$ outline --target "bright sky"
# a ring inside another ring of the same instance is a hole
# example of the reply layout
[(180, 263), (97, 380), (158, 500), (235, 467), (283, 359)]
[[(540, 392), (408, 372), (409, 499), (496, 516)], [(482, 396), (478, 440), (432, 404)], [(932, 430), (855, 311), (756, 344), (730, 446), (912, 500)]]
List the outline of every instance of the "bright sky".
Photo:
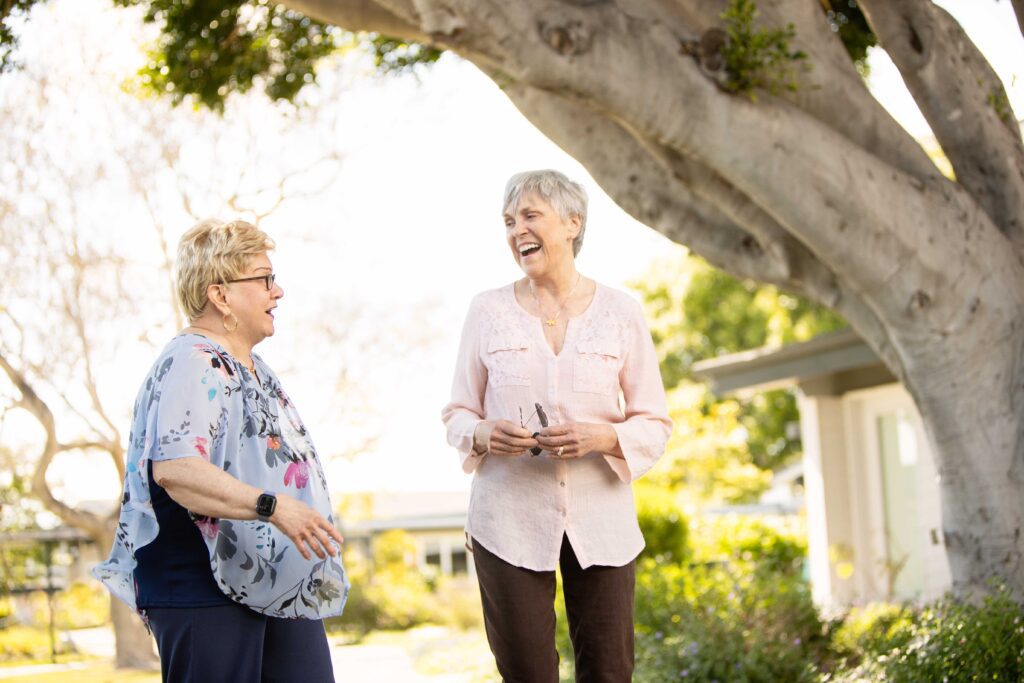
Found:
[[(465, 308), (475, 292), (505, 284), (520, 275), (503, 239), (499, 196), (510, 174), (530, 168), (554, 167), (583, 182), (592, 196), (587, 236), (578, 264), (583, 273), (617, 288), (642, 274), (653, 259), (683, 250), (627, 216), (603, 194), (582, 167), (557, 148), (518, 113), (491, 81), (467, 63), (446, 57), (420, 79), (353, 79), (338, 98), (339, 123), (333, 132), (344, 159), (336, 182), (319, 196), (287, 204), (263, 224), (279, 244), (274, 263), (286, 295), (277, 314), (277, 335), (256, 348), (278, 373), (304, 415), (326, 461), (334, 492), (373, 490), (464, 490), (471, 480), (461, 473), (455, 452), (447, 447), (439, 414), (448, 397), (452, 367)], [(345, 447), (345, 415), (358, 409), (341, 400), (335, 417), (319, 409), (326, 404), (316, 358), (297, 358), (309, 321), (343, 318), (352, 308), (361, 312), (364, 327), (376, 320), (388, 321), (378, 335), (380, 347), (419, 338), (418, 352), (389, 356), (377, 366), (356, 368), (380, 438), (371, 449), (351, 460), (328, 458)], [(1024, 44), (1007, 0), (942, 0), (941, 4), (959, 19), (989, 57), (1006, 84), (1016, 113), (1024, 113)], [(912, 133), (925, 136), (927, 129), (890, 62), (877, 50), (871, 57), (873, 91)], [(52, 480), (71, 498), (114, 498), (119, 485), (95, 475), (101, 462), (87, 458), (68, 463)], [(93, 17), (83, 30), (102, 31), (112, 43), (122, 39), (121, 54), (133, 55), (128, 33), (100, 25), (112, 10), (98, 0), (49, 5)], [(123, 368), (129, 403), (153, 358), (138, 358)], [(26, 31), (47, 31), (45, 20), (31, 24)], [(126, 73), (139, 65), (127, 59)], [(337, 79), (324, 74), (327, 88)]]

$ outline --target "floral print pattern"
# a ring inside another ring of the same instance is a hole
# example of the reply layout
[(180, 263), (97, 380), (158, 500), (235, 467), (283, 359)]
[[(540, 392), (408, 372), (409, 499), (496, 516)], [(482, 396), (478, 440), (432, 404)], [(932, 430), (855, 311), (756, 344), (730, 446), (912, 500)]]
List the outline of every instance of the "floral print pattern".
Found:
[[(155, 540), (159, 530), (149, 493), (148, 462), (200, 456), (242, 481), (265, 490), (284, 493), (303, 501), (333, 522), (325, 474), (310, 437), (295, 408), (271, 369), (255, 354), (255, 376), (213, 341), (198, 335), (180, 335), (168, 344), (145, 380), (135, 403), (120, 516), (111, 556), (92, 572), (121, 600), (136, 609), (134, 579), (135, 551)], [(341, 614), (350, 586), (338, 557), (303, 559), (290, 540), (273, 525), (256, 520), (215, 519), (190, 513), (210, 553), (210, 565), (217, 584), (228, 597), (261, 613), (277, 617), (320, 619)]]

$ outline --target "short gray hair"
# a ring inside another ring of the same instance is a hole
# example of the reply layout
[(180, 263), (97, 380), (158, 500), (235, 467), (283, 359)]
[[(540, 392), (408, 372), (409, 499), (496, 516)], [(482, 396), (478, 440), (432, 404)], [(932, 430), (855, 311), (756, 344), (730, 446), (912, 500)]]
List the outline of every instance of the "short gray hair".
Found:
[(586, 225), (588, 198), (586, 191), (580, 183), (571, 180), (559, 171), (547, 169), (517, 173), (511, 177), (505, 186), (503, 209), (504, 214), (513, 213), (524, 195), (534, 195), (542, 199), (557, 211), (563, 221), (568, 222), (572, 216), (578, 216), (580, 221), (580, 231), (573, 241), (574, 256), (578, 255), (582, 245)]

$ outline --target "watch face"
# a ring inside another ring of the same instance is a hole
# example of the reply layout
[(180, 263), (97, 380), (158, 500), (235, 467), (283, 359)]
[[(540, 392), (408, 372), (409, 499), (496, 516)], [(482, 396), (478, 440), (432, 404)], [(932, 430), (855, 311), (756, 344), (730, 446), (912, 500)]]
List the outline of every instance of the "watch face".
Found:
[(257, 515), (265, 517), (270, 516), (274, 511), (276, 507), (276, 499), (274, 496), (263, 493), (258, 498), (256, 508)]

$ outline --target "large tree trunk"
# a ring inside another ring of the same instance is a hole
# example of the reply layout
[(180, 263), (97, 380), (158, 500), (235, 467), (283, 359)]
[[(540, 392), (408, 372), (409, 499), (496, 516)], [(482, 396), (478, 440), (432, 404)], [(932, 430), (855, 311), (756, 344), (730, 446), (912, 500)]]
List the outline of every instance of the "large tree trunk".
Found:
[(774, 28), (792, 24), (810, 65), (795, 92), (751, 98), (722, 90), (720, 68), (699, 49), (701, 35), (721, 26), (726, 0), (522, 0), (295, 0), (289, 4), (320, 19), (354, 30), (387, 26), (394, 34), (413, 40), (423, 36), (473, 62), (498, 82), (525, 116), (581, 162), (627, 212), (731, 273), (776, 284), (828, 305), (844, 316), (910, 390), (920, 410), (941, 471), (945, 535), (955, 588), (962, 593), (982, 592), (993, 577), (1024, 593), (1024, 453), (1024, 145), (999, 80), (959, 25), (928, 0), (862, 0), (874, 30), (901, 70), (957, 172), (956, 182), (943, 178), (918, 145), (868, 93), (815, 0), (760, 0), (760, 25)]
[(121, 668), (128, 668), (150, 670), (159, 668), (159, 662), (154, 649), (154, 641), (141, 620), (139, 616), (118, 599), (111, 597), (111, 615), (116, 641), (116, 667)]

